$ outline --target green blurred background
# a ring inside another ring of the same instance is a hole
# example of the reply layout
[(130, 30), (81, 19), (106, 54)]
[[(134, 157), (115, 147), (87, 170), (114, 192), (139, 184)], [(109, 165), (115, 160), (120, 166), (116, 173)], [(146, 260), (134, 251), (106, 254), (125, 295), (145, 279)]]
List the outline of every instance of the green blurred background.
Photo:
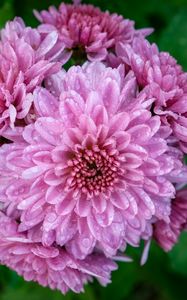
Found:
[[(142, 246), (138, 249), (127, 248), (127, 252), (134, 258), (134, 263), (120, 263), (118, 271), (112, 273), (112, 283), (106, 288), (100, 287), (98, 283), (95, 281), (85, 287), (85, 293), (77, 295), (70, 292), (65, 296), (58, 292), (43, 288), (34, 283), (27, 283), (13, 272), (4, 267), (0, 266), (0, 300), (68, 300), (107, 300), (111, 299), (120, 300), (187, 300), (187, 233), (183, 233), (179, 242), (170, 253), (166, 254), (153, 243), (152, 243), (148, 261), (145, 266), (141, 267), (139, 263), (141, 255)], [(128, 18), (135, 20), (136, 24), (136, 28), (149, 27), (154, 27), (156, 32), (149, 38), (151, 42), (156, 42), (161, 50), (168, 51), (174, 56), (187, 72), (187, 0), (85, 0), (84, 3), (91, 3), (101, 7), (101, 9), (119, 13)], [(6, 21), (17, 15), (21, 16), (25, 21), (27, 25), (36, 26), (37, 22), (33, 16), (32, 11), (33, 8), (40, 10), (46, 8), (50, 5), (59, 5), (61, 0), (0, 0), (0, 27), (3, 27)]]

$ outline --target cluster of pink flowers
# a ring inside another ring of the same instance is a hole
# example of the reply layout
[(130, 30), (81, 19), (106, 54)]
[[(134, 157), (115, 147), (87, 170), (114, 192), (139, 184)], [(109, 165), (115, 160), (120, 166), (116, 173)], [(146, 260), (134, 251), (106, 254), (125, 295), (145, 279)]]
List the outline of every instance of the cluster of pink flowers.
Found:
[[(187, 150), (187, 74), (168, 53), (160, 52), (157, 47), (146, 40), (146, 35), (151, 34), (151, 29), (136, 30), (133, 22), (115, 14), (100, 11), (100, 9), (74, 1), (72, 5), (62, 3), (58, 10), (51, 6), (48, 11), (34, 12), (42, 24), (35, 29), (26, 26), (19, 17), (8, 23), (1, 32), (0, 47), (0, 223), (0, 263), (9, 267), (28, 280), (33, 280), (53, 289), (58, 289), (65, 293), (70, 289), (76, 292), (83, 291), (83, 285), (94, 277), (98, 279), (101, 284), (106, 285), (110, 280), (110, 272), (116, 269), (116, 260), (130, 261), (129, 257), (124, 253), (127, 246), (138, 247), (141, 241), (145, 241), (145, 250), (142, 256), (142, 263), (146, 262), (149, 243), (153, 238), (166, 251), (170, 250), (177, 242), (181, 232), (187, 228), (187, 168), (184, 163), (184, 156)], [(63, 66), (71, 59), (76, 64), (67, 70)]]

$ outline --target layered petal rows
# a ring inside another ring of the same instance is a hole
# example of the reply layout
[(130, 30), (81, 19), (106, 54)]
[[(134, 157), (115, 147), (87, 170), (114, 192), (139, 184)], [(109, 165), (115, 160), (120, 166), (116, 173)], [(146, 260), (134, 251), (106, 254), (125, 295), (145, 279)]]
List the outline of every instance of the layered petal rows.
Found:
[(72, 55), (76, 58), (83, 59), (87, 56), (88, 59), (92, 61), (100, 61), (106, 59), (108, 52), (114, 50), (117, 42), (131, 43), (135, 36), (141, 36), (143, 37), (149, 35), (152, 31), (152, 29), (135, 30), (133, 21), (126, 19), (116, 14), (109, 14), (109, 11), (104, 12), (92, 5), (77, 5), (76, 3), (67, 5), (68, 4), (61, 3), (58, 10), (53, 6), (49, 7), (49, 11), (34, 12), (37, 18), (42, 24), (38, 28), (40, 33), (45, 36), (49, 33), (54, 31), (57, 32), (59, 38), (58, 41), (59, 45), (63, 43), (71, 56)]
[(124, 63), (130, 66), (134, 72), (139, 84), (144, 90), (148, 96), (155, 98), (154, 107), (154, 113), (161, 116), (161, 121), (172, 129), (172, 133), (175, 138), (175, 142), (178, 142), (181, 149), (184, 153), (187, 153), (186, 143), (187, 141), (187, 117), (186, 113), (187, 109), (187, 74), (183, 72), (182, 68), (170, 54), (165, 52), (160, 52), (155, 44), (150, 45), (148, 41), (141, 39), (134, 39), (133, 44), (126, 47), (121, 43), (118, 44), (117, 53)]
[[(96, 245), (108, 256), (116, 255), (117, 250), (125, 248), (126, 243), (136, 246), (142, 237), (147, 239), (151, 233), (151, 223), (153, 217), (163, 220), (167, 220), (170, 213), (170, 203), (175, 194), (175, 187), (168, 178), (174, 173), (180, 175), (182, 164), (179, 158), (171, 152), (166, 142), (159, 133), (162, 129), (159, 116), (152, 116), (147, 108), (154, 99), (148, 99), (144, 93), (137, 93), (137, 86), (134, 74), (130, 73), (124, 77), (123, 68), (113, 69), (107, 68), (101, 63), (88, 63), (82, 67), (73, 67), (55, 80), (60, 80), (61, 93), (58, 98), (51, 95), (48, 91), (41, 88), (35, 89), (34, 100), (37, 118), (36, 122), (25, 127), (23, 131), (23, 141), (1, 147), (0, 151), (3, 169), (6, 176), (3, 181), (0, 195), (6, 211), (11, 216), (16, 213), (20, 218), (19, 231), (32, 230), (37, 226), (41, 233), (42, 243), (50, 247), (54, 242), (61, 246), (65, 246), (68, 251), (77, 258), (84, 258), (91, 253)], [(51, 112), (49, 106), (59, 107)]]
[[(57, 54), (56, 49), (53, 49), (57, 41), (58, 37), (56, 33), (52, 32), (46, 36), (44, 40), (42, 40), (40, 33), (35, 29), (26, 26), (20, 18), (17, 18), (13, 21), (7, 23), (5, 28), (1, 31), (0, 54), (0, 135), (3, 136), (8, 128), (14, 128), (15, 125), (25, 123), (31, 109), (33, 100), (32, 93), (35, 87), (41, 85), (44, 78), (60, 70), (61, 64), (55, 62), (55, 54)], [(62, 48), (58, 54), (62, 56)]]
[(136, 30), (133, 22), (115, 14), (104, 12), (93, 6), (74, 1), (73, 5), (62, 3), (58, 9), (50, 7), (48, 11), (34, 12), (41, 24), (35, 29), (26, 26), (20, 17), (8, 22), (0, 34), (0, 217), (0, 263), (9, 267), (28, 280), (36, 281), (40, 284), (65, 293), (70, 289), (77, 293), (83, 291), (84, 285), (95, 277), (103, 286), (110, 282), (110, 273), (117, 268), (115, 260), (132, 261), (124, 252), (127, 246), (138, 247), (143, 240), (145, 245), (141, 260), (142, 264), (146, 262), (151, 241), (154, 238), (159, 246), (168, 251), (176, 244), (181, 232), (187, 228), (187, 194), (186, 190), (187, 174), (185, 159), (187, 136), (186, 108), (187, 84), (187, 76), (183, 69), (169, 53), (160, 52), (155, 44), (150, 44), (145, 37), (151, 33), (150, 29)]
[(102, 285), (106, 285), (110, 280), (109, 275), (112, 270), (116, 269), (116, 266), (114, 262), (97, 253), (90, 255), (83, 261), (77, 260), (69, 255), (64, 249), (43, 246), (40, 242), (38, 242), (36, 237), (32, 237), (27, 233), (22, 234), (18, 233), (16, 222), (1, 213), (0, 217), (1, 221), (0, 237), (1, 241), (0, 254), (0, 262), (15, 270), (18, 274), (23, 276), (26, 281), (30, 281), (31, 280), (39, 282), (43, 286), (48, 286), (52, 289), (58, 289), (64, 293), (71, 289), (75, 292), (81, 292), (83, 289), (83, 284), (91, 280), (92, 276), (96, 277)]

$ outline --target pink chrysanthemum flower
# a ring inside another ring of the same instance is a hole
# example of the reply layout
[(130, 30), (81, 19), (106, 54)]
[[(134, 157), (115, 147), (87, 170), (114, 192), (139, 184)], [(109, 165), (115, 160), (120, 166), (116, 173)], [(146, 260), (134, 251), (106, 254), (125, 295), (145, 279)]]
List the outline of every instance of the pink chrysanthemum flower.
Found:
[(33, 98), (32, 93), (35, 87), (40, 85), (46, 76), (49, 76), (60, 69), (61, 64), (54, 62), (55, 58), (60, 58), (63, 48), (57, 53), (53, 48), (57, 41), (58, 35), (54, 32), (49, 33), (43, 41), (38, 31), (25, 26), (23, 22), (20, 18), (17, 18), (13, 21), (7, 23), (5, 28), (1, 31), (0, 54), (0, 135), (2, 135), (8, 127), (14, 128), (16, 121), (19, 125), (25, 119), (31, 107)]
[(42, 24), (38, 29), (42, 33), (45, 35), (52, 31), (57, 30), (59, 37), (59, 43), (64, 43), (71, 57), (71, 53), (80, 60), (85, 57), (86, 59), (86, 53), (89, 60), (102, 60), (106, 58), (108, 51), (114, 50), (117, 42), (120, 41), (124, 43), (131, 43), (134, 36), (145, 36), (151, 33), (153, 29), (134, 30), (134, 22), (124, 18), (116, 14), (111, 14), (108, 12), (103, 12), (98, 8), (91, 5), (71, 5), (62, 3), (58, 10), (54, 7), (50, 7), (48, 11), (35, 12), (36, 16)]
[[(43, 244), (49, 246), (55, 243), (66, 248), (74, 257), (83, 259), (97, 247), (109, 256), (115, 255), (117, 250), (124, 250), (126, 243), (137, 246), (141, 238), (148, 239), (152, 235), (151, 226), (153, 218), (167, 221), (170, 213), (170, 203), (175, 193), (175, 189), (169, 178), (180, 174), (183, 165), (177, 155), (171, 151), (163, 137), (164, 127), (160, 127), (160, 118), (152, 115), (147, 109), (154, 100), (146, 98), (144, 93), (138, 94), (136, 80), (132, 72), (124, 77), (123, 68), (114, 69), (106, 68), (102, 63), (93, 63), (78, 67), (72, 67), (67, 73), (63, 72), (52, 78), (47, 83), (54, 95), (44, 88), (38, 88), (34, 94), (34, 102), (37, 118), (36, 122), (25, 127), (22, 141), (7, 145), (3, 145), (0, 149), (0, 167), (3, 171), (1, 177), (0, 198), (8, 215), (20, 220), (19, 231), (32, 230), (36, 229), (41, 232)], [(59, 99), (54, 97), (60, 94)]]
[(141, 88), (146, 92), (149, 97), (155, 97), (155, 100), (153, 108), (155, 114), (162, 116), (162, 121), (171, 128), (174, 136), (179, 143), (181, 149), (187, 154), (187, 79), (187, 73), (183, 72), (182, 67), (178, 65), (175, 59), (166, 52), (160, 52), (155, 44), (150, 45), (148, 41), (141, 39), (134, 39), (132, 46), (128, 45), (118, 44), (117, 49), (117, 54), (125, 63), (131, 67)]
[(154, 237), (158, 243), (164, 250), (169, 251), (170, 251), (175, 244), (176, 244), (181, 233), (184, 229), (187, 229), (187, 189), (183, 189), (185, 190), (178, 191), (176, 195), (176, 198), (172, 201), (170, 218), (169, 222), (159, 221), (154, 224)]
[(103, 286), (110, 282), (110, 273), (118, 267), (112, 260), (106, 258), (101, 254), (94, 253), (82, 261), (74, 259), (65, 249), (57, 246), (45, 247), (39, 242), (37, 235), (33, 238), (27, 233), (18, 233), (18, 226), (15, 221), (12, 220), (0, 212), (0, 263), (5, 265), (16, 271), (19, 275), (23, 276), (26, 281), (36, 281), (43, 286), (48, 286), (52, 289), (57, 289), (64, 293), (65, 293), (70, 289), (75, 292), (79, 292), (83, 291), (83, 285), (92, 280), (92, 276), (96, 277)]

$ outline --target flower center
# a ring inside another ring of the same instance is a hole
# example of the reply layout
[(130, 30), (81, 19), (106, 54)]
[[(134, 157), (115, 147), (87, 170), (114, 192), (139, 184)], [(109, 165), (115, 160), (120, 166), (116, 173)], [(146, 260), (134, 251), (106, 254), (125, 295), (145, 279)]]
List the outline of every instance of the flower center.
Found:
[(69, 181), (70, 188), (78, 189), (85, 193), (94, 194), (98, 194), (101, 192), (111, 191), (113, 187), (114, 183), (118, 181), (118, 176), (119, 163), (115, 155), (110, 155), (104, 150), (95, 151), (93, 150), (79, 150), (71, 161), (68, 162), (68, 165), (72, 167), (71, 174), (71, 178)]

